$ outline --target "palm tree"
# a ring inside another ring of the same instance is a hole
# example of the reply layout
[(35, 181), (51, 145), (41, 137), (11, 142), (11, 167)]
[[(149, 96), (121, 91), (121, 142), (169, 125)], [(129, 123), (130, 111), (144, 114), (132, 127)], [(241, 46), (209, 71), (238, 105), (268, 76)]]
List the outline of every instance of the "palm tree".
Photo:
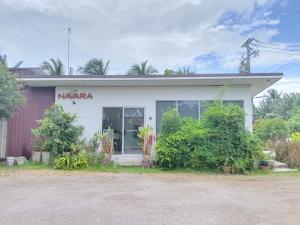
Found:
[(190, 70), (192, 69), (189, 67), (183, 67), (181, 68), (176, 71), (176, 75), (190, 75), (195, 74), (195, 72)]
[(141, 64), (136, 64), (132, 65), (128, 72), (126, 73), (129, 75), (151, 75), (157, 73), (158, 73), (157, 69), (151, 65), (147, 66), (148, 61), (147, 60), (140, 63)]
[[(7, 67), (8, 67), (7, 57), (6, 54), (2, 54), (4, 55), (0, 55), (0, 63), (1, 63)], [(23, 63), (23, 61), (19, 61), (16, 65), (11, 68), (19, 68)]]
[(60, 59), (56, 59), (50, 58), (49, 61), (43, 61), (41, 65), (41, 68), (46, 71), (49, 75), (63, 75), (64, 73), (64, 66)]
[(106, 75), (108, 71), (109, 67), (110, 60), (109, 59), (106, 63), (101, 59), (93, 58), (87, 62), (84, 66), (80, 66), (78, 69), (78, 71), (84, 74), (91, 75)]

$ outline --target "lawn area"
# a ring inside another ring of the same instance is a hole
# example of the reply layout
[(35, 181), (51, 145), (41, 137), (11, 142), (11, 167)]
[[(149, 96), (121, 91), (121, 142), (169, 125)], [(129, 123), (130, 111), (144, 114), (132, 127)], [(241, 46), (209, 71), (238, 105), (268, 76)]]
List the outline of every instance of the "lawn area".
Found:
[[(148, 174), (171, 173), (184, 173), (189, 174), (210, 175), (222, 175), (222, 172), (219, 170), (203, 170), (188, 168), (171, 169), (157, 168), (145, 169), (140, 166), (132, 166), (110, 165), (104, 166), (91, 166), (87, 168), (77, 170), (75, 171), (93, 172), (116, 173), (123, 173), (144, 174)], [(6, 165), (0, 163), (0, 171), (11, 170), (9, 171), (28, 170), (56, 170), (46, 164), (28, 163), (27, 164), (20, 166), (7, 167)], [(254, 171), (250, 172), (245, 176), (300, 176), (300, 170), (291, 172), (274, 172), (271, 170), (265, 171), (259, 170)], [(71, 171), (69, 170), (62, 170), (65, 171)]]

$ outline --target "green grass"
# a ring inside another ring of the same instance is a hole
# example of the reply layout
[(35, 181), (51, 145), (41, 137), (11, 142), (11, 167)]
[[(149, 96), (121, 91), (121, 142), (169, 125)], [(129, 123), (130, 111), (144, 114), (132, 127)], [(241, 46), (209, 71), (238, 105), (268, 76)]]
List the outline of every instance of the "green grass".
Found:
[[(217, 174), (222, 175), (222, 172), (218, 170), (202, 170), (189, 168), (179, 169), (169, 169), (157, 168), (145, 169), (140, 166), (131, 166), (109, 165), (104, 166), (91, 166), (87, 168), (81, 169), (75, 171), (96, 172), (119, 173), (123, 173), (146, 174), (161, 174), (165, 173), (184, 174), (189, 174), (210, 175), (215, 175)], [(44, 164), (30, 163), (20, 166), (8, 167), (0, 163), (0, 172), (7, 171), (30, 170), (56, 170), (48, 165)], [(246, 175), (251, 176), (300, 176), (300, 170), (293, 172), (278, 172), (266, 171), (256, 170), (258, 171), (253, 171)], [(71, 171), (69, 170), (62, 170), (65, 171)]]

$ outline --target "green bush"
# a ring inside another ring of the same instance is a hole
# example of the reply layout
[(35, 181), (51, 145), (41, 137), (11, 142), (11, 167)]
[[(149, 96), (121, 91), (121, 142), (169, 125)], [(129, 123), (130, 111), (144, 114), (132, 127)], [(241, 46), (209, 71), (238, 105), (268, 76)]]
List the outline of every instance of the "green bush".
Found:
[(254, 127), (254, 132), (261, 140), (265, 142), (269, 140), (275, 140), (288, 138), (290, 135), (289, 125), (288, 122), (281, 119), (260, 119), (255, 122)]
[(292, 141), (300, 141), (300, 132), (296, 132), (294, 133), (291, 134)]
[(82, 135), (83, 129), (81, 126), (76, 126), (73, 124), (77, 118), (76, 114), (68, 113), (63, 110), (62, 106), (54, 104), (46, 111), (42, 120), (38, 121), (38, 127), (32, 130), (34, 141), (39, 143), (39, 149), (50, 151), (54, 157), (60, 155), (64, 153), (73, 151), (72, 145), (79, 143), (80, 137)]
[[(190, 167), (204, 169), (217, 169), (226, 164), (235, 168), (236, 171), (245, 172), (252, 169), (254, 160), (261, 157), (262, 153), (262, 148), (259, 140), (246, 130), (244, 124), (244, 112), (240, 107), (233, 105), (222, 106), (219, 102), (208, 107), (201, 121), (192, 119), (185, 119), (181, 118), (173, 112), (168, 112), (164, 114), (161, 125), (167, 127), (167, 124), (176, 125), (176, 130), (173, 126), (170, 132), (161, 134), (156, 145), (156, 160), (159, 166), (170, 168), (183, 167)], [(173, 118), (174, 123), (170, 123), (170, 117)]]
[(64, 154), (56, 157), (54, 161), (54, 168), (59, 169), (79, 169), (88, 167), (88, 158), (86, 154), (84, 153), (79, 153), (75, 155), (72, 155), (68, 153), (66, 153)]
[(171, 109), (163, 114), (162, 121), (164, 121), (161, 125), (160, 135), (164, 135), (169, 134), (175, 132), (180, 128), (181, 124), (181, 119), (176, 109)]

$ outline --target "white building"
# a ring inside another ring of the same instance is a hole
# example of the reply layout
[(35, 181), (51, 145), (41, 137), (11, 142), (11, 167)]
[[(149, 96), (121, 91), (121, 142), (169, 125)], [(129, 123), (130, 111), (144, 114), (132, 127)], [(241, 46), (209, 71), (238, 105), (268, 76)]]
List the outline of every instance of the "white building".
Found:
[(78, 114), (78, 123), (85, 128), (84, 135), (88, 140), (96, 131), (108, 128), (108, 126), (114, 130), (115, 136), (115, 152), (114, 159), (120, 162), (137, 162), (141, 159), (141, 155), (137, 142), (137, 129), (141, 126), (151, 126), (157, 135), (159, 132), (162, 113), (166, 111), (171, 107), (175, 107), (182, 116), (189, 116), (201, 119), (201, 114), (204, 110), (204, 103), (207, 101), (213, 101), (221, 97), (224, 104), (229, 102), (236, 103), (243, 107), (246, 113), (245, 124), (248, 129), (252, 131), (253, 113), (253, 97), (282, 78), (282, 74), (258, 73), (253, 73), (249, 74), (207, 74), (176, 76), (163, 76), (159, 75), (143, 76), (119, 76), (115, 75), (97, 76), (38, 76), (32, 77), (28, 76), (19, 78), (29, 87), (55, 87), (55, 102), (62, 105), (66, 111)]

